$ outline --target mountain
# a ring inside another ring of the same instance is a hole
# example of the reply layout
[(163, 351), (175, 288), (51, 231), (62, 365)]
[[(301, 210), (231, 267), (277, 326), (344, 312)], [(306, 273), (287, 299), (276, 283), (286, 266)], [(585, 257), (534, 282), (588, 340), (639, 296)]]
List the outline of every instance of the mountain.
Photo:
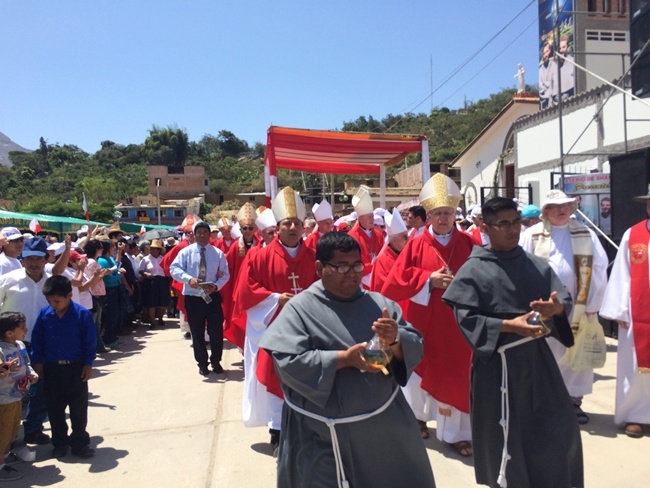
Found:
[(33, 151), (22, 147), (11, 140), (11, 139), (1, 132), (0, 133), (0, 166), (11, 166), (11, 162), (9, 158), (9, 152), (14, 151), (32, 152)]

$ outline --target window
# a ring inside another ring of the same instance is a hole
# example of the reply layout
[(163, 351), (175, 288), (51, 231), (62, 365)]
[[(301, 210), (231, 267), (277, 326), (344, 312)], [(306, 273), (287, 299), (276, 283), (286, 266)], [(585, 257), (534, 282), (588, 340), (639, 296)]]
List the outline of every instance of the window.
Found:
[(249, 196), (249, 200), (250, 202), (254, 202), (255, 200), (255, 196)]
[(174, 217), (184, 217), (184, 211), (182, 209), (181, 209), (174, 210)]
[(598, 0), (588, 0), (587, 4), (587, 8), (588, 12), (598, 12), (597, 1)]
[(204, 186), (206, 187), (210, 186), (209, 185), (208, 179), (204, 179)]
[(225, 200), (223, 195), (219, 195), (219, 204), (225, 203), (224, 202)]
[(611, 1), (609, 0), (603, 0), (603, 12), (609, 14), (607, 13), (611, 13)]

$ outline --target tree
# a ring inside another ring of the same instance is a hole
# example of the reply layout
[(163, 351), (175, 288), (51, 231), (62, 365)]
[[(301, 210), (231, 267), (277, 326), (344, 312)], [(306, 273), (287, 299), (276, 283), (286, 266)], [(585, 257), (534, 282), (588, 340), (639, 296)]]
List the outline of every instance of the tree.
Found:
[(153, 164), (160, 164), (172, 166), (180, 166), (184, 165), (188, 155), (189, 140), (186, 132), (175, 126), (169, 126), (166, 128), (162, 128), (154, 124), (144, 144), (144, 149), (147, 160)]

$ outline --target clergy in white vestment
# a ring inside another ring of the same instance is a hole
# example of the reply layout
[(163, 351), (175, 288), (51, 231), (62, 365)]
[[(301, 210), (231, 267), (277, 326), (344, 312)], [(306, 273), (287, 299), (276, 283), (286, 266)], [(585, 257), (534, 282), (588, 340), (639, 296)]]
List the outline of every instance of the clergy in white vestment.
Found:
[[(601, 309), (601, 315), (618, 322), (619, 326), (618, 337), (616, 397), (614, 422), (618, 425), (625, 425), (625, 432), (628, 436), (637, 438), (644, 436), (643, 424), (650, 424), (650, 306), (650, 267), (648, 259), (648, 245), (650, 241), (650, 219), (645, 219), (627, 230), (623, 236), (610, 277)], [(647, 195), (634, 198), (645, 203), (648, 216), (650, 217), (650, 185)]]
[[(545, 201), (541, 207), (541, 221), (527, 230), (519, 244), (524, 250), (547, 260), (573, 298), (574, 306), (570, 319), (573, 331), (576, 332), (582, 315), (590, 316), (599, 312), (607, 282), (607, 272), (608, 258), (595, 233), (585, 225), (570, 217), (577, 207), (576, 200), (559, 190), (551, 190), (546, 196)], [(588, 415), (581, 410), (582, 396), (592, 393), (594, 380), (593, 369), (576, 371), (570, 367), (569, 349), (553, 338), (548, 338), (549, 345), (556, 359), (569, 394), (573, 400), (578, 423), (585, 424), (589, 421)], [(576, 262), (579, 267), (576, 271)]]

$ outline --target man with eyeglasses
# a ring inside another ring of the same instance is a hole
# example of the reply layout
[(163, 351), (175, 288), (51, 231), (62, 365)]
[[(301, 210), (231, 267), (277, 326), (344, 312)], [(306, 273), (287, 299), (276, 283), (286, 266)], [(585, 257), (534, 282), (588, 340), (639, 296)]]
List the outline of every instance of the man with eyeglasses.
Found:
[(511, 199), (497, 197), (486, 201), (482, 207), (483, 229), (490, 237), (490, 246), (475, 246), (471, 255), (443, 295), (443, 300), (453, 307), (461, 332), (474, 351), (471, 374), (471, 411), (475, 477), (478, 485), (507, 486), (584, 487), (582, 450), (580, 433), (571, 402), (541, 326), (528, 323), (536, 311), (550, 329), (550, 335), (568, 347), (574, 343), (569, 321), (572, 304), (571, 296), (547, 262), (528, 253), (518, 246), (521, 218), (516, 205)]
[[(365, 487), (388, 486), (435, 487), (430, 464), (413, 415), (400, 389), (422, 357), (422, 335), (403, 319), (401, 310), (396, 303), (380, 295), (360, 288), (364, 266), (358, 241), (341, 232), (331, 232), (322, 237), (317, 246), (316, 272), (321, 279), (287, 303), (271, 327), (266, 330), (259, 345), (271, 354), (281, 380), (285, 401), (277, 471), (277, 485), (288, 488), (310, 486), (344, 486)], [(388, 347), (394, 356), (382, 375), (381, 368), (362, 359), (361, 353), (375, 332)]]
[(22, 266), (18, 258), (20, 255), (23, 248), (24, 238), (20, 230), (14, 227), (6, 227), (1, 230), (0, 233), (6, 241), (3, 247), (3, 251), (0, 255), (0, 276), (14, 270), (22, 268)]
[(276, 456), (280, 438), (283, 395), (278, 378), (269, 355), (258, 347), (259, 341), (266, 328), (271, 326), (277, 314), (288, 302), (318, 279), (314, 268), (315, 257), (314, 252), (303, 244), (302, 237), (305, 214), (304, 204), (298, 194), (291, 187), (285, 187), (278, 194), (272, 204), (272, 210), (278, 225), (278, 237), (267, 246), (252, 252), (241, 269), (234, 295), (233, 321), (245, 318), (244, 368), (245, 372), (243, 406), (244, 423), (247, 427), (268, 426), (272, 453)]
[(437, 420), (436, 431), (438, 439), (449, 444), (462, 457), (472, 456), (471, 433), (469, 410), (469, 384), (471, 357), (471, 350), (459, 331), (451, 308), (442, 302), (442, 295), (454, 278), (455, 274), (468, 258), (474, 245), (471, 236), (458, 230), (455, 225), (456, 209), (462, 197), (456, 183), (446, 175), (437, 173), (423, 186), (419, 198), (426, 211), (430, 225), (425, 232), (409, 241), (401, 253), (382, 288), (382, 294), (398, 302), (407, 301), (406, 317), (425, 337), (424, 359), (416, 369), (405, 389), (405, 393), (419, 423), (422, 437), (426, 439), (430, 435), (426, 422), (430, 420)]
[[(598, 320), (596, 315), (602, 303), (607, 283), (607, 274), (608, 258), (596, 234), (584, 224), (571, 217), (578, 207), (576, 199), (568, 196), (560, 190), (550, 190), (541, 208), (541, 222), (528, 229), (521, 239), (521, 247), (526, 251), (547, 260), (573, 298), (574, 306), (570, 318), (572, 328), (576, 334), (583, 318)], [(587, 424), (590, 418), (581, 408), (583, 397), (593, 392), (594, 370), (575, 370), (571, 367), (570, 349), (553, 338), (548, 338), (549, 345), (557, 361), (568, 391), (573, 401), (578, 424)]]

